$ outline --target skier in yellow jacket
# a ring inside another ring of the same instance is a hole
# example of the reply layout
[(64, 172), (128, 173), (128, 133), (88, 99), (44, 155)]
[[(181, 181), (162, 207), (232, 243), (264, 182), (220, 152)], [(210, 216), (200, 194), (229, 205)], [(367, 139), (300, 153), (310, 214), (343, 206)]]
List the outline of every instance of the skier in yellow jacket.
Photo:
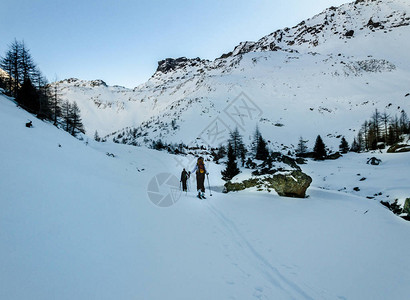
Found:
[(194, 169), (189, 174), (196, 172), (197, 189), (198, 193), (197, 197), (201, 199), (205, 199), (205, 185), (204, 187), (205, 175), (206, 175), (210, 174), (207, 171), (205, 166), (203, 157), (199, 157), (196, 164)]

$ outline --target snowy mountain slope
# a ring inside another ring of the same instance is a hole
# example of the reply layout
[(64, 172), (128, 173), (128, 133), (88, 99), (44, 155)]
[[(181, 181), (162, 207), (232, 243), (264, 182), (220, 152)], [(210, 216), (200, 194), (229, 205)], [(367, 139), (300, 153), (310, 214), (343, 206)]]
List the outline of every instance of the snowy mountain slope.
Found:
[[(296, 143), (300, 135), (312, 140), (318, 134), (335, 136), (344, 135), (351, 139), (364, 120), (377, 108), (382, 111), (386, 108), (391, 115), (400, 113), (401, 109), (408, 107), (408, 101), (405, 96), (408, 92), (409, 76), (408, 71), (382, 59), (373, 60), (366, 58), (354, 60), (346, 57), (300, 54), (288, 54), (283, 52), (249, 53), (243, 56), (239, 66), (228, 75), (211, 76), (201, 81), (187, 83), (183, 92), (192, 89), (188, 85), (199, 85), (198, 89), (190, 94), (190, 97), (179, 98), (169, 104), (148, 123), (151, 129), (144, 126), (136, 129), (142, 133), (148, 132), (148, 136), (154, 139), (160, 138), (175, 142), (194, 140), (218, 117), (224, 120), (232, 130), (236, 125), (241, 127), (245, 136), (250, 135), (255, 128), (255, 124), (259, 122), (263, 133), (270, 139), (282, 144)], [(233, 111), (225, 111), (242, 93), (257, 107), (257, 111), (264, 113), (251, 116), (244, 111), (244, 119), (229, 121)], [(172, 132), (172, 120), (179, 126), (180, 131)], [(339, 140), (325, 142), (338, 145)], [(158, 119), (167, 125), (156, 124)], [(206, 140), (208, 144), (215, 145), (212, 141)]]
[[(175, 194), (176, 203), (168, 208), (158, 207), (150, 201), (150, 183), (162, 173), (179, 175), (180, 169), (175, 156), (143, 148), (107, 143), (82, 142), (51, 125), (36, 119), (0, 94), (0, 137), (3, 142), (0, 150), (0, 299), (11, 299), (254, 299), (405, 299), (408, 293), (409, 259), (405, 254), (410, 245), (410, 224), (395, 216), (377, 202), (363, 197), (372, 191), (379, 191), (381, 181), (386, 190), (402, 189), (403, 194), (410, 192), (393, 176), (409, 177), (409, 153), (382, 156), (382, 173), (362, 163), (368, 154), (352, 154), (343, 158), (343, 167), (340, 160), (321, 164), (309, 163), (306, 167), (315, 177), (307, 199), (290, 199), (251, 191), (226, 194), (217, 192), (222, 184), (219, 178), (220, 165), (208, 164), (214, 195), (203, 202), (194, 197), (192, 179), (190, 192), (186, 195)], [(340, 178), (349, 189), (356, 184), (357, 174), (349, 181), (345, 172), (352, 174), (360, 173), (367, 177), (367, 189), (357, 195), (322, 188), (336, 187)], [(160, 185), (160, 194), (174, 193), (172, 186)], [(332, 186), (323, 186), (322, 177), (328, 177)], [(30, 118), (35, 128), (27, 128), (23, 125)]]
[[(408, 53), (410, 34), (409, 26), (410, 4), (402, 0), (379, 0), (375, 1), (358, 1), (335, 8), (330, 8), (292, 28), (275, 31), (256, 42), (248, 42), (238, 45), (232, 52), (212, 61), (198, 59), (167, 59), (160, 62), (157, 71), (149, 80), (132, 91), (104, 86), (92, 87), (78, 87), (76, 82), (60, 81), (61, 98), (77, 101), (83, 113), (83, 118), (88, 135), (92, 136), (97, 129), (101, 135), (114, 132), (109, 138), (132, 144), (142, 144), (146, 141), (161, 139), (167, 142), (196, 143), (200, 137), (203, 144), (217, 146), (235, 126), (239, 126), (244, 136), (249, 137), (259, 122), (264, 136), (280, 145), (295, 145), (300, 135), (312, 143), (317, 134), (321, 134), (326, 144), (335, 149), (340, 141), (334, 138), (343, 135), (351, 142), (363, 121), (368, 118), (375, 109), (384, 110), (393, 115), (408, 107), (408, 98), (410, 79), (410, 57)], [(209, 134), (217, 127), (222, 133), (217, 139)], [(249, 111), (241, 111), (244, 105), (252, 106), (254, 115)], [(89, 83), (80, 81), (82, 85), (93, 85)]]
[(346, 48), (343, 44), (347, 43), (351, 39), (358, 39), (363, 41), (364, 38), (374, 36), (373, 33), (378, 32), (386, 33), (396, 28), (410, 25), (409, 5), (408, 1), (402, 0), (366, 0), (362, 1), (357, 1), (337, 7), (330, 7), (323, 12), (307, 20), (303, 21), (294, 27), (276, 31), (271, 34), (264, 37), (255, 43), (251, 42), (242, 43), (236, 47), (232, 53), (234, 55), (255, 51), (265, 51), (283, 49), (290, 49), (302, 52), (311, 50), (323, 53), (336, 53), (339, 48)]
[(105, 134), (111, 131), (113, 122), (119, 126), (138, 125), (138, 119), (148, 113), (150, 109), (140, 101), (132, 90), (122, 87), (117, 86), (109, 87), (101, 80), (87, 81), (71, 78), (54, 83), (52, 86), (57, 88), (57, 94), (61, 100), (76, 101), (80, 108), (83, 121), (85, 127), (88, 135), (93, 136), (96, 129), (101, 134)]

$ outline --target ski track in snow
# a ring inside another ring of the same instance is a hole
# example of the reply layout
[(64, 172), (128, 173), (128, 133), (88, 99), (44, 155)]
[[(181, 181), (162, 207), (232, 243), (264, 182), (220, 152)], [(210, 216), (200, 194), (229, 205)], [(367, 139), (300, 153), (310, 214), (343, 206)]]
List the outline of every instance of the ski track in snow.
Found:
[[(252, 245), (247, 238), (243, 235), (234, 222), (208, 201), (207, 202), (207, 207), (211, 213), (219, 222), (224, 229), (229, 232), (229, 235), (233, 242), (239, 246), (237, 249), (241, 249), (243, 254), (256, 263), (252, 264), (257, 267), (262, 276), (276, 289), (278, 288), (290, 297), (290, 299), (312, 299), (310, 300), (321, 298), (321, 299), (338, 298), (336, 297), (332, 297), (324, 291), (320, 294), (316, 292), (314, 296), (312, 296), (298, 285), (283, 274), (274, 266), (259, 252)], [(265, 299), (269, 299), (269, 295), (263, 295), (263, 288), (261, 287), (255, 287), (254, 297), (260, 299), (264, 296)]]

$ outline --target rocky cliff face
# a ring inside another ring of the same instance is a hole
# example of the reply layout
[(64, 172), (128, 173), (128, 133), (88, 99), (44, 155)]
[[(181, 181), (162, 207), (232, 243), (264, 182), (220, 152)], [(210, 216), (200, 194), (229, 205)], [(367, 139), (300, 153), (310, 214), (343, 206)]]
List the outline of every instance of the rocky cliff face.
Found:
[(161, 72), (165, 74), (169, 72), (175, 71), (177, 69), (197, 67), (203, 65), (205, 65), (210, 62), (207, 60), (202, 60), (199, 58), (192, 59), (188, 59), (185, 57), (181, 57), (176, 59), (170, 58), (165, 59), (158, 62), (158, 67), (156, 71), (157, 72)]

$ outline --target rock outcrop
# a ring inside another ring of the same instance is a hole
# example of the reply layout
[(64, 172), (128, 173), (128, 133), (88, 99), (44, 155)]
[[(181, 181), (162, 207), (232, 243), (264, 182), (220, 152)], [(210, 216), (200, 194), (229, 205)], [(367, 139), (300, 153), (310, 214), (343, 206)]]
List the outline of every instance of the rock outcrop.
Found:
[(168, 72), (183, 68), (184, 67), (191, 67), (198, 66), (202, 64), (205, 64), (210, 61), (204, 60), (202, 60), (198, 57), (193, 59), (189, 59), (185, 57), (181, 57), (175, 59), (171, 58), (167, 58), (158, 62), (158, 66), (156, 72), (168, 73)]
[(241, 182), (234, 182), (228, 181), (225, 185), (225, 192), (245, 190), (244, 189), (255, 187), (259, 190), (267, 189), (268, 190), (273, 189), (277, 192), (279, 196), (301, 198), (306, 198), (306, 192), (312, 181), (311, 177), (299, 170), (294, 170), (294, 171), (271, 175), (267, 175), (260, 177), (252, 177), (248, 179)]
[(311, 177), (300, 171), (296, 170), (288, 174), (281, 174), (275, 175), (271, 177), (266, 178), (266, 183), (268, 187), (272, 187), (280, 196), (301, 198), (305, 198), (307, 189), (310, 185), (312, 181)]
[(410, 145), (404, 144), (394, 144), (396, 145), (392, 145), (387, 151), (387, 153), (395, 153), (406, 152), (410, 152)]

